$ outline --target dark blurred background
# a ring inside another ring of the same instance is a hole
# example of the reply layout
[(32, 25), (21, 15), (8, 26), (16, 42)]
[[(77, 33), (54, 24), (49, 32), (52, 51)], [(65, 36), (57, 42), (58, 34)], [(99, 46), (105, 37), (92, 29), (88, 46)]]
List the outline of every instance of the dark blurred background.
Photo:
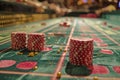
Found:
[(12, 12), (27, 13), (55, 13), (59, 15), (65, 15), (66, 13), (79, 11), (80, 12), (96, 12), (94, 11), (105, 7), (106, 7), (111, 4), (115, 6), (115, 8), (118, 8), (118, 5), (117, 5), (119, 1), (120, 0), (0, 0), (0, 11)]

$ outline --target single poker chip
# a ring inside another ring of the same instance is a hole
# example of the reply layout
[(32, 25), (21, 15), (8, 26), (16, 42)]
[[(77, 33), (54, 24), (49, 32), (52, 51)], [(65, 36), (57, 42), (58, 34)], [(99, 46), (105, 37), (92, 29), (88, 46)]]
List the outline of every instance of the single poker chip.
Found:
[(11, 60), (0, 60), (0, 68), (5, 68), (13, 66), (16, 62), (17, 61)]

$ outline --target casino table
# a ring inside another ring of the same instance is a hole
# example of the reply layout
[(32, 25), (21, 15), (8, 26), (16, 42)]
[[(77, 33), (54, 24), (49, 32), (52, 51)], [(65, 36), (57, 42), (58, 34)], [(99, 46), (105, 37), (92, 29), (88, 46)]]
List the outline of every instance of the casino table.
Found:
[[(60, 17), (62, 18), (48, 19), (50, 20), (39, 21), (23, 24), (10, 27), (4, 27), (0, 28), (0, 80), (57, 80), (57, 72), (61, 72), (61, 76), (58, 80), (120, 80), (120, 26), (119, 28), (120, 23), (115, 24), (117, 23), (115, 21), (111, 21), (106, 19), (96, 19), (90, 18), (70, 17)], [(74, 37), (76, 37), (80, 39), (85, 37), (86, 38), (92, 38), (94, 41), (93, 59), (93, 64), (94, 68), (91, 74), (86, 76), (75, 75), (71, 75), (71, 73), (84, 73), (83, 69), (79, 70), (76, 66), (72, 71), (68, 71), (72, 69), (67, 67), (69, 63), (69, 47), (70, 39)], [(19, 50), (13, 50), (11, 47), (11, 32), (20, 32), (20, 31), (28, 33), (45, 33), (46, 42), (45, 40), (45, 46), (50, 48), (49, 50), (37, 52), (38, 54), (32, 57), (28, 56), (29, 51), (25, 49)], [(62, 21), (67, 21), (71, 22), (70, 27), (62, 27), (58, 24)], [(51, 35), (51, 33), (58, 33), (58, 32), (65, 35)], [(19, 55), (18, 52), (20, 52), (21, 51), (25, 52), (24, 53), (24, 54)], [(23, 68), (18, 68), (17, 66), (21, 64), (24, 64), (20, 66)], [(37, 66), (38, 67), (34, 68), (33, 68), (36, 64)], [(97, 79), (94, 78), (96, 77)]]

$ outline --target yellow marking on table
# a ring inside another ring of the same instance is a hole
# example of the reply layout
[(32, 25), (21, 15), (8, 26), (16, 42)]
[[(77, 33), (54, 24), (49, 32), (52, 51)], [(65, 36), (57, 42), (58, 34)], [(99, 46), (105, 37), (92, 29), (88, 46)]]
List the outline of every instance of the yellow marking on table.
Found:
[(94, 26), (97, 27), (95, 28), (103, 31), (102, 27), (101, 29), (98, 25)]
[(0, 39), (3, 39), (5, 37), (1, 37), (0, 35)]
[(117, 33), (107, 30), (104, 31), (108, 34), (115, 34)]
[(108, 34), (116, 34), (116, 33), (109, 30), (104, 30), (98, 26), (96, 24), (96, 29), (103, 31)]

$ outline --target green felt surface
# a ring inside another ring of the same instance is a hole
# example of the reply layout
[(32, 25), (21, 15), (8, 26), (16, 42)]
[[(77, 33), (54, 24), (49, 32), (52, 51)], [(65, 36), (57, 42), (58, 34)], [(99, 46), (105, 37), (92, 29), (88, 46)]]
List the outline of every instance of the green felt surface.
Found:
[[(63, 49), (64, 49), (70, 35), (71, 29), (75, 26), (74, 33), (73, 31), (72, 37), (78, 37), (76, 38), (84, 37), (81, 35), (85, 34), (84, 38), (85, 37), (93, 38), (90, 36), (95, 34), (96, 36), (104, 41), (104, 43), (106, 43), (109, 45), (106, 47), (99, 47), (94, 41), (93, 64), (103, 65), (107, 67), (109, 71), (109, 74), (92, 74), (88, 76), (93, 77), (96, 76), (101, 77), (114, 77), (120, 78), (120, 74), (116, 73), (113, 69), (113, 66), (120, 66), (120, 49), (118, 45), (119, 44), (120, 44), (120, 34), (119, 36), (120, 32), (119, 30), (113, 30), (114, 27), (118, 27), (117, 24), (115, 24), (109, 20), (103, 19), (94, 19), (76, 18), (71, 18), (74, 20), (69, 28), (60, 27), (58, 23), (62, 21), (60, 20), (64, 20), (67, 18), (56, 18), (58, 19), (54, 19), (45, 21), (40, 21), (31, 23), (23, 24), (25, 25), (20, 25), (9, 28), (1, 29), (0, 32), (0, 49), (1, 51), (10, 47), (11, 42), (10, 41), (10, 36), (11, 32), (16, 31), (24, 31), (28, 33), (33, 32), (39, 32), (37, 33), (44, 32), (46, 35), (46, 46), (48, 46), (52, 47), (52, 50), (47, 52), (39, 52), (39, 54), (34, 56), (35, 57), (28, 57), (28, 51), (25, 50), (23, 55), (19, 55), (16, 53), (22, 50), (17, 50), (15, 51), (11, 49), (4, 51), (0, 53), (0, 60), (15, 60), (16, 62), (16, 64), (10, 67), (6, 68), (0, 68), (0, 71), (7, 71), (26, 72), (30, 72), (40, 74), (42, 73), (47, 74), (51, 74), (52, 76), (33, 75), (31, 74), (10, 74), (12, 73), (6, 74), (0, 73), (0, 78), (3, 80), (49, 80), (52, 78), (58, 63), (63, 51), (62, 51), (59, 53), (57, 52), (62, 45)], [(38, 69), (34, 70), (34, 69), (29, 70), (25, 70), (17, 69), (16, 66), (19, 63), (24, 61), (36, 61), (37, 63)], [(65, 72), (67, 65), (69, 62), (69, 51), (67, 51), (63, 65), (61, 71), (62, 75), (70, 75)], [(68, 77), (64, 76), (59, 80), (92, 80), (92, 78), (91, 79), (74, 77)], [(47, 34), (52, 32), (55, 32), (53, 33), (59, 32), (67, 34), (63, 37), (64, 36), (50, 36)], [(113, 51), (113, 54), (110, 55), (101, 53), (100, 50), (103, 49), (109, 49)], [(79, 73), (80, 73), (79, 69), (76, 68), (74, 72)], [(46, 25), (41, 25), (42, 22), (46, 22)], [(103, 24), (106, 20), (107, 24), (108, 25), (103, 25), (102, 22)], [(117, 42), (118, 44), (117, 44), (111, 40), (111, 38)], [(73, 26), (75, 20), (76, 22), (76, 24), (74, 25)], [(113, 27), (109, 27), (110, 24)], [(82, 69), (81, 72), (82, 74)], [(4, 45), (3, 43), (4, 41)]]

